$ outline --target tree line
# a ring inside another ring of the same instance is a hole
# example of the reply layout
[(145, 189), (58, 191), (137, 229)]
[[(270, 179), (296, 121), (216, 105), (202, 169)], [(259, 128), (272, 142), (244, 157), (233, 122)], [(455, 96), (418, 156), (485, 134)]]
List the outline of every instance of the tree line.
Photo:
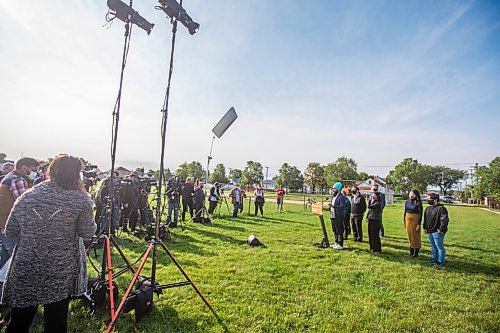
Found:
[[(329, 189), (333, 183), (340, 181), (349, 184), (359, 181), (363, 181), (374, 176), (362, 171), (358, 171), (356, 160), (342, 155), (336, 161), (323, 165), (318, 162), (309, 162), (303, 173), (298, 167), (285, 162), (278, 171), (278, 175), (272, 178), (278, 184), (289, 190), (295, 191), (303, 189), (306, 184), (313, 192)], [(406, 197), (411, 189), (417, 189), (423, 193), (430, 187), (439, 188), (441, 193), (445, 194), (455, 187), (467, 177), (467, 173), (462, 170), (454, 169), (440, 165), (429, 165), (420, 163), (415, 159), (409, 157), (404, 159), (391, 170), (386, 178), (386, 182), (394, 187), (395, 193)], [(475, 169), (474, 182), (465, 187), (465, 191), (471, 198), (480, 199), (487, 196), (500, 202), (500, 157), (496, 157), (486, 166), (480, 166)], [(244, 169), (231, 168), (227, 171), (223, 163), (217, 164), (209, 176), (208, 182), (228, 183), (229, 179), (237, 180), (242, 185), (250, 185), (262, 183), (264, 179), (264, 168), (260, 162), (252, 161), (247, 161)], [(192, 177), (204, 180), (206, 171), (201, 163), (197, 161), (181, 163), (173, 173), (169, 169), (165, 169), (165, 178), (167, 179), (175, 175), (183, 178)], [(6, 159), (6, 155), (0, 152), (0, 160)], [(155, 177), (160, 176), (156, 170)]]

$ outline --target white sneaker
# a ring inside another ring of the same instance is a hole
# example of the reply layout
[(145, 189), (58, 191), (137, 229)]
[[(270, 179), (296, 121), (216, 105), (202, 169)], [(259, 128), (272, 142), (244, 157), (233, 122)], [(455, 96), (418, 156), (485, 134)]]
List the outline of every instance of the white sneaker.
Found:
[(333, 244), (329, 246), (332, 248), (334, 248), (339, 245), (336, 243)]
[(336, 244), (333, 245), (333, 249), (339, 250), (343, 250), (343, 247), (340, 245), (336, 243)]

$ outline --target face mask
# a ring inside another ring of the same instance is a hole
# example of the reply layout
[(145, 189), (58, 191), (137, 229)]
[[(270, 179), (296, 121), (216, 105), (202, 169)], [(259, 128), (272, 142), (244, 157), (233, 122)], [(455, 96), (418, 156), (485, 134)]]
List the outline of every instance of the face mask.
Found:
[(411, 196), (410, 197), (411, 200), (415, 200), (416, 198), (417, 197), (413, 195)]
[(37, 174), (36, 172), (31, 171), (28, 175), (31, 180), (34, 180), (36, 178)]
[(372, 189), (373, 192), (377, 192), (379, 190), (375, 188)]
[(426, 202), (430, 205), (433, 205), (434, 204), (434, 200), (430, 199)]
[(83, 171), (82, 170), (79, 174), (80, 176), (80, 180), (83, 181), (84, 179)]
[(357, 194), (357, 190), (353, 190), (352, 193), (353, 195)]

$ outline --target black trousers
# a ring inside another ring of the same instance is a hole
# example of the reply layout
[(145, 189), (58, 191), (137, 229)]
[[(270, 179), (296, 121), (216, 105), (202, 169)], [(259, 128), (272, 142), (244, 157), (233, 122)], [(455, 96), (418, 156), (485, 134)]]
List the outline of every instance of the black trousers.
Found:
[(380, 236), (379, 232), (380, 232), (381, 221), (377, 220), (369, 219), (368, 222), (368, 229), (369, 237), (370, 249), (374, 252), (381, 252), (381, 243)]
[(215, 210), (217, 206), (217, 201), (209, 201), (209, 207), (208, 212), (211, 216)]
[(126, 224), (128, 220), (128, 223), (131, 231), (134, 231), (136, 228), (139, 216), (138, 207), (134, 204), (129, 204), (129, 206), (128, 207), (123, 209), (122, 216), (122, 222), (123, 220), (122, 226), (124, 227), (128, 226)]
[(346, 240), (348, 239), (348, 235), (351, 233), (351, 229), (350, 225), (349, 216), (348, 216), (344, 218), (343, 223), (344, 227), (344, 231), (343, 236), (344, 240)]
[[(67, 333), (67, 319), (69, 303), (69, 297), (67, 299), (57, 302), (44, 305), (44, 333)], [(39, 306), (32, 306), (25, 308), (12, 308), (11, 319), (6, 331), (8, 333), (28, 333), (33, 320)]]
[(185, 221), (186, 212), (189, 210), (190, 217), (192, 218), (194, 214), (193, 213), (193, 201), (191, 198), (187, 199), (182, 198), (182, 221)]
[(363, 237), (362, 226), (363, 217), (362, 215), (356, 216), (353, 215), (351, 220), (352, 228), (353, 233), (354, 241), (358, 242), (362, 242), (362, 235)]
[(261, 214), (263, 217), (263, 207), (264, 203), (260, 202), (257, 202), (256, 200), (255, 205), (255, 216), (257, 216), (259, 209)]
[(340, 244), (338, 245), (343, 246), (344, 221), (344, 217), (337, 217), (335, 218), (331, 218), (332, 229), (334, 233), (335, 237), (335, 243)]

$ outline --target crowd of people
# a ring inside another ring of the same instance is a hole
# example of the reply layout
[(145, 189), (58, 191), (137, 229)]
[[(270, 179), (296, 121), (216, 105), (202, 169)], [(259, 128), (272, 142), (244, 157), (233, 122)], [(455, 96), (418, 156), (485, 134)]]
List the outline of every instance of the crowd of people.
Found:
[[(372, 191), (367, 201), (357, 186), (353, 186), (350, 190), (343, 188), (343, 183), (337, 182), (332, 186), (332, 197), (329, 205), (332, 229), (335, 237), (335, 242), (331, 247), (338, 250), (344, 250), (344, 240), (347, 240), (352, 228), (353, 242), (363, 242), (363, 221), (366, 212), (366, 219), (368, 231), (369, 246), (374, 255), (379, 255), (382, 251), (381, 239), (384, 235), (382, 220), (383, 212), (385, 205), (385, 195), (380, 192), (376, 183), (371, 187)], [(409, 193), (409, 198), (405, 203), (403, 218), (403, 225), (407, 232), (409, 251), (409, 256), (417, 257), (421, 247), (421, 229), (427, 235), (432, 251), (432, 256), (429, 263), (434, 264), (439, 268), (445, 267), (446, 252), (443, 243), (448, 227), (449, 219), (447, 209), (439, 201), (439, 195), (435, 193), (429, 194), (428, 205), (424, 211), (421, 197), (418, 189), (414, 189)]]
[[(98, 234), (104, 229), (103, 210), (112, 210), (111, 231), (120, 227), (134, 231), (138, 224), (146, 225), (149, 214), (147, 200), (154, 182), (133, 173), (121, 180), (117, 174), (101, 182), (92, 201), (82, 179), (82, 162), (79, 158), (64, 154), (56, 156), (49, 165), (25, 156), (15, 163), (3, 163), (0, 178), (0, 272), (4, 271), (1, 303), (12, 307), (6, 332), (28, 332), (38, 307), (44, 305), (45, 332), (66, 332), (70, 298), (85, 293), (87, 278), (85, 252), (83, 240)], [(334, 249), (344, 250), (344, 242), (352, 232), (354, 242), (363, 242), (363, 221), (366, 217), (370, 250), (376, 255), (382, 252), (381, 237), (383, 233), (382, 218), (386, 200), (375, 183), (367, 201), (355, 185), (349, 193), (339, 181), (332, 186), (332, 198), (330, 203), (331, 223), (335, 238)], [(404, 208), (403, 221), (408, 236), (409, 256), (417, 257), (421, 246), (421, 229), (427, 234), (432, 250), (431, 263), (444, 268), (446, 252), (443, 243), (448, 224), (448, 211), (439, 202), (439, 195), (430, 193), (427, 208), (423, 209), (420, 193), (416, 190), (412, 190)], [(215, 183), (210, 190), (208, 197), (208, 210), (205, 209), (206, 197), (203, 181), (188, 178), (184, 182), (177, 178), (169, 181), (166, 191), (168, 198), (168, 214), (167, 221), (172, 227), (177, 224), (179, 216), (185, 221), (188, 211), (192, 220), (202, 223), (205, 210), (209, 218), (226, 198), (219, 183)], [(243, 201), (248, 195), (235, 183), (227, 197), (231, 199), (233, 219), (243, 210)], [(265, 192), (260, 185), (256, 185), (253, 195), (256, 215), (264, 215)], [(283, 212), (285, 191), (281, 187), (276, 190), (278, 212)], [(109, 196), (114, 197), (113, 208), (109, 207)]]

